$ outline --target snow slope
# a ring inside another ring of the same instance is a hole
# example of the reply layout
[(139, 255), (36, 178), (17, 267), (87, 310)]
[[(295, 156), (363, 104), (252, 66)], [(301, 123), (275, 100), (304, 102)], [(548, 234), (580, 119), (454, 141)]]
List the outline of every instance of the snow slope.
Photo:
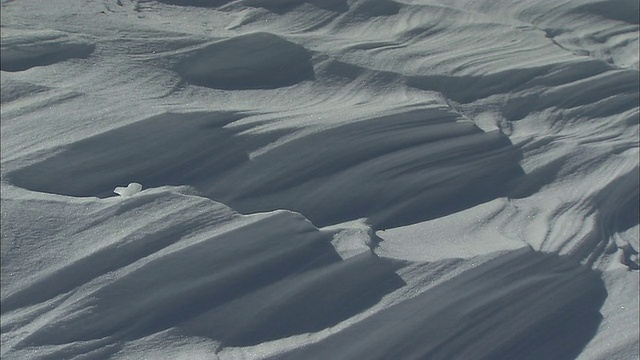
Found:
[(49, 2), (22, 0), (1, 2), (1, 305), (1, 357), (33, 359), (140, 359), (145, 358), (268, 359), (638, 359), (639, 141), (639, 47), (638, 2), (629, 0), (511, 1), (465, 0), (94, 0)]

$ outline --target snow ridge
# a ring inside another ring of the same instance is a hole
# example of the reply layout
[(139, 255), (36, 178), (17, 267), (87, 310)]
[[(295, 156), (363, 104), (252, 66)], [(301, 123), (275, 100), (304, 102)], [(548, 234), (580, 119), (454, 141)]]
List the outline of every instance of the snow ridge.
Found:
[(639, 195), (639, 50), (638, 2), (630, 0), (480, 0), (114, 0), (78, 2), (25, 0), (1, 2), (1, 207), (1, 354), (3, 358), (64, 359), (218, 358), (223, 359), (630, 359), (638, 357)]

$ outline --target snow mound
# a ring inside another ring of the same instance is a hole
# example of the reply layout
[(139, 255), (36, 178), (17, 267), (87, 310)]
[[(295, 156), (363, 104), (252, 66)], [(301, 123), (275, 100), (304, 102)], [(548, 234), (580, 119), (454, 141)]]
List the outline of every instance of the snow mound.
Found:
[(272, 89), (292, 85), (305, 80), (312, 80), (314, 76), (310, 53), (303, 47), (270, 33), (259, 32), (239, 36), (211, 44), (196, 51), (177, 65), (176, 70), (185, 80), (195, 85), (213, 88), (230, 90), (253, 89)]
[[(429, 221), (402, 227), (380, 231), (377, 234), (382, 240), (375, 250), (376, 254), (387, 257), (413, 261), (429, 261), (433, 262), (449, 258), (471, 258), (495, 252), (507, 250), (513, 250), (527, 246), (526, 242), (516, 236), (506, 236), (492, 227), (483, 226), (490, 217), (494, 223), (500, 223), (501, 218), (507, 218), (505, 209), (509, 204), (501, 198), (461, 211)], [(428, 247), (428, 252), (420, 250)]]
[[(3, 231), (3, 238), (21, 234), (18, 245), (2, 249), (2, 274), (22, 273), (30, 276), (17, 278), (10, 276), (2, 278), (3, 325), (8, 330), (2, 344), (18, 355), (34, 346), (56, 349), (57, 344), (78, 343), (76, 347), (54, 350), (57, 357), (68, 357), (93, 350), (96, 343), (132, 341), (168, 330), (190, 336), (202, 336), (231, 345), (249, 345), (331, 327), (377, 303), (382, 297), (405, 284), (394, 272), (398, 264), (378, 257), (370, 252), (343, 261), (331, 245), (331, 234), (319, 230), (299, 214), (283, 211), (243, 216), (221, 204), (169, 188), (158, 188), (115, 202), (90, 199), (70, 201), (65, 197), (46, 196), (33, 200), (3, 198), (3, 209), (24, 220), (21, 227)], [(64, 242), (43, 239), (38, 230), (57, 232), (45, 225), (53, 221), (62, 221), (74, 230), (62, 229), (57, 235), (66, 234)], [(23, 261), (29, 257), (59, 259), (41, 267), (28, 265), (39, 263)], [(48, 307), (46, 323), (27, 325), (38, 317), (42, 306)], [(53, 246), (51, 253), (32, 251), (34, 247), (43, 246), (43, 242)], [(83, 225), (86, 221), (100, 223), (96, 229), (86, 229)], [(95, 230), (112, 236), (97, 238)]]
[(269, 359), (449, 359), (453, 358), (486, 359), (574, 359), (597, 330), (602, 318), (598, 311), (607, 294), (602, 280), (594, 273), (581, 266), (554, 255), (538, 254), (526, 248), (507, 253), (462, 274), (413, 298), (379, 312), (319, 342), (271, 357)]
[(3, 30), (1, 50), (0, 53), (1, 65), (0, 69), (4, 71), (23, 71), (38, 66), (44, 66), (74, 58), (87, 58), (92, 54), (95, 48), (94, 44), (71, 34), (53, 30), (41, 31), (7, 31)]

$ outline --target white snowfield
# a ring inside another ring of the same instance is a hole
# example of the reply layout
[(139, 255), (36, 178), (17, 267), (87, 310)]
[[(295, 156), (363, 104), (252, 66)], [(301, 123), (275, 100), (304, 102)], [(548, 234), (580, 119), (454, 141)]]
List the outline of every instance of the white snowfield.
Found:
[(6, 359), (462, 359), (626, 360), (639, 358), (639, 18), (636, 0), (1, 0), (1, 358)]

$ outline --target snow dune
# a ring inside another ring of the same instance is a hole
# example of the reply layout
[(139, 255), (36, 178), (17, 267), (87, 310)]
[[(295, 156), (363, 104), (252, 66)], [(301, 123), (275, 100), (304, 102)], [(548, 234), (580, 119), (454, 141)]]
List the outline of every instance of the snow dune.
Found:
[[(504, 135), (497, 132), (485, 133), (468, 121), (459, 122), (460, 115), (437, 108), (397, 114), (345, 124), (289, 141), (263, 155), (250, 159), (248, 155), (281, 134), (268, 133), (249, 137), (238, 134), (244, 127), (226, 128), (231, 122), (241, 118), (242, 114), (216, 113), (163, 114), (71, 144), (51, 158), (14, 172), (7, 172), (7, 178), (15, 184), (33, 190), (76, 196), (110, 196), (114, 186), (135, 179), (148, 187), (167, 185), (191, 185), (206, 196), (223, 202), (242, 212), (253, 212), (285, 208), (301, 212), (316, 224), (322, 226), (367, 217), (375, 227), (405, 224), (467, 207), (480, 201), (507, 194), (508, 183), (522, 172), (518, 165), (519, 154)], [(175, 144), (168, 149), (165, 144)]]
[(585, 340), (593, 336), (601, 317), (598, 311), (606, 295), (602, 281), (594, 274), (566, 263), (562, 258), (536, 254), (527, 249), (504, 254), (419, 295), (382, 311), (322, 341), (273, 358), (310, 359), (323, 359), (331, 356), (340, 359), (366, 358), (371, 359), (406, 358), (444, 359), (457, 358), (492, 359), (540, 359), (547, 358), (566, 359), (573, 358), (580, 352)]
[[(185, 59), (178, 64), (176, 71), (187, 81), (193, 84), (208, 87), (231, 90), (276, 88), (291, 85), (306, 80), (312, 80), (314, 75), (309, 52), (303, 47), (285, 40), (270, 33), (251, 33), (214, 43), (202, 49), (197, 50), (192, 56)], [(281, 69), (288, 69), (284, 73)]]
[(1, 62), (1, 70), (6, 71), (22, 71), (37, 66), (44, 66), (74, 58), (87, 58), (94, 51), (95, 45), (89, 42), (65, 33), (57, 31), (20, 31), (4, 30), (3, 34)]
[(1, 2), (2, 183), (1, 312), (1, 357), (33, 359), (140, 359), (144, 358), (265, 359), (638, 359), (639, 143), (638, 3), (630, 0), (513, 1), (381, 0), (114, 0), (83, 2), (22, 0)]

